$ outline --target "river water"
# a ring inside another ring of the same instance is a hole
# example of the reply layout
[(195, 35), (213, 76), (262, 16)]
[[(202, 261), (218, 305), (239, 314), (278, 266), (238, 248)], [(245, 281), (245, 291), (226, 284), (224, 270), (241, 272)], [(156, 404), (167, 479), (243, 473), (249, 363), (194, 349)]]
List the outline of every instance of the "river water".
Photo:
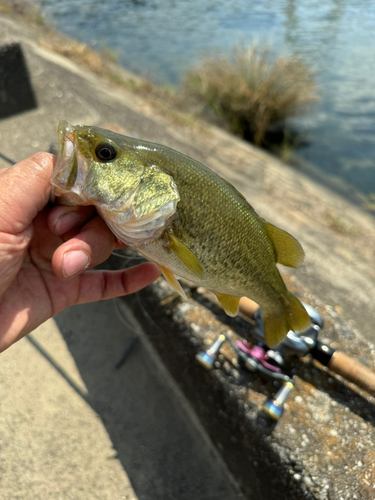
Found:
[(269, 44), (274, 52), (280, 54), (298, 53), (315, 73), (320, 98), (311, 115), (293, 121), (305, 136), (308, 145), (298, 150), (298, 155), (329, 176), (346, 181), (353, 192), (358, 191), (369, 194), (375, 190), (375, 2), (368, 0), (263, 0), (252, 2), (246, 0), (38, 0), (43, 12), (61, 31), (96, 48), (109, 48), (118, 54), (118, 61), (129, 69), (150, 77), (160, 83), (178, 83), (184, 72), (196, 62), (202, 52), (219, 49), (227, 51), (239, 41), (250, 44), (255, 40)]

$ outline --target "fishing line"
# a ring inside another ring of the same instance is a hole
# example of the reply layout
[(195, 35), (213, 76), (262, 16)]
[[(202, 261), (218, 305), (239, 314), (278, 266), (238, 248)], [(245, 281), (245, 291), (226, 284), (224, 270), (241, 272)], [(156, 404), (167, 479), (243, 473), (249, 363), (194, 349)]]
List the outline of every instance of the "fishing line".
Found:
[(120, 321), (126, 328), (126, 329), (131, 331), (136, 334), (130, 340), (127, 345), (125, 349), (118, 360), (115, 365), (116, 370), (120, 369), (130, 355), (133, 351), (140, 341), (139, 335), (141, 334), (141, 331), (133, 326), (129, 320), (123, 313), (120, 308), (119, 303), (120, 298), (116, 298), (114, 302), (115, 306), (115, 311), (117, 316)]
[(16, 162), (0, 152), (0, 158), (1, 158), (7, 162), (11, 165), (14, 165), (18, 162)]
[(146, 259), (143, 256), (139, 255), (131, 256), (127, 256), (123, 254), (118, 253), (115, 251), (113, 251), (112, 254), (120, 258), (126, 259), (137, 260)]
[(118, 361), (115, 365), (115, 369), (120, 369), (121, 367), (132, 352), (136, 346), (140, 341), (139, 337), (133, 337)]
[(87, 403), (91, 406), (88, 394), (85, 393), (73, 379), (65, 369), (60, 365), (36, 339), (31, 333), (25, 337), (28, 342), (37, 350), (65, 380), (80, 397)]
[[(135, 294), (136, 296), (136, 300), (141, 311), (144, 317), (158, 330), (158, 334), (164, 334), (165, 332), (161, 329), (157, 323), (147, 310), (141, 300), (139, 291)], [(157, 333), (152, 333), (155, 334)]]
[(111, 255), (113, 255), (117, 257), (127, 261), (127, 262), (122, 263), (124, 264), (123, 268), (126, 268), (128, 264), (134, 260), (135, 261), (144, 261), (146, 260), (143, 256), (139, 255), (129, 256), (121, 254), (115, 251), (113, 251)]
[[(159, 326), (151, 315), (147, 310), (141, 300), (139, 291), (133, 295), (137, 303), (139, 309), (142, 314), (152, 326), (158, 330), (158, 334), (164, 334), (164, 332)], [(133, 332), (138, 334), (141, 333), (140, 330), (129, 324), (128, 320), (121, 310), (119, 303), (121, 297), (115, 298), (116, 312), (124, 326), (131, 329)]]
[[(121, 309), (119, 304), (120, 298), (116, 298), (114, 302), (115, 302), (115, 309), (117, 317), (118, 317), (127, 330), (131, 330), (136, 334), (128, 343), (124, 351), (115, 365), (116, 370), (120, 369), (130, 355), (133, 351), (135, 347), (139, 344), (140, 340), (141, 330), (134, 327), (126, 316)], [(158, 331), (158, 333), (164, 333), (143, 305), (138, 292), (135, 295), (140, 310), (143, 315)]]
[(121, 310), (119, 304), (120, 299), (121, 301), (121, 297), (119, 297), (115, 299), (115, 308), (117, 317), (118, 317), (124, 326), (133, 332), (137, 334), (141, 333), (139, 329), (133, 326), (126, 316)]

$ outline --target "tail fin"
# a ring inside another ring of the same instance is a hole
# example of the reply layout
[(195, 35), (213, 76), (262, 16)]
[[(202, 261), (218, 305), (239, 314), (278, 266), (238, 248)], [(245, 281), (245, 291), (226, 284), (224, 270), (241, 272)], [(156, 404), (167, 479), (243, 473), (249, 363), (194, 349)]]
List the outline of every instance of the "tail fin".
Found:
[(288, 297), (289, 303), (282, 313), (275, 314), (275, 312), (269, 312), (264, 311), (264, 327), (265, 339), (268, 346), (272, 348), (277, 346), (285, 337), (289, 330), (298, 331), (304, 331), (311, 325), (311, 321), (307, 312), (299, 300), (292, 294), (288, 292)]
[(301, 303), (293, 294), (289, 293), (290, 307), (289, 306), (288, 326), (290, 330), (297, 331), (301, 331), (301, 332), (305, 330), (311, 326), (311, 320), (305, 308)]

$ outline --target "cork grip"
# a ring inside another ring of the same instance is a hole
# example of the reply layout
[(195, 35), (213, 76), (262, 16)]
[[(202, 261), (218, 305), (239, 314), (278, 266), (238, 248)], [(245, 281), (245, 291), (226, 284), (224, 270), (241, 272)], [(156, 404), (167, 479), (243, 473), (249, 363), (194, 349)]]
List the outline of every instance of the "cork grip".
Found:
[(352, 358), (341, 352), (335, 350), (327, 366), (330, 370), (363, 389), (375, 397), (375, 373), (357, 361), (353, 360)]
[(245, 319), (253, 319), (255, 311), (259, 308), (258, 304), (251, 300), (245, 297), (240, 298), (239, 307), (239, 313), (245, 317)]

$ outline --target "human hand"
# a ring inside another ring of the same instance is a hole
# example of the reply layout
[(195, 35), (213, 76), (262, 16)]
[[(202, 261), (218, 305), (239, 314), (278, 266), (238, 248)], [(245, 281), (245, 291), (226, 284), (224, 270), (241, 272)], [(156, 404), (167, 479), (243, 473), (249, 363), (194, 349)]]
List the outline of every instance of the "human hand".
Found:
[(0, 353), (48, 319), (71, 305), (84, 303), (121, 296), (135, 292), (153, 282), (160, 273), (156, 265), (147, 263), (125, 270), (117, 271), (86, 271), (107, 259), (115, 246), (115, 238), (93, 207), (47, 206), (51, 191), (50, 181), (56, 157), (47, 153), (39, 153), (11, 167), (0, 171)]

